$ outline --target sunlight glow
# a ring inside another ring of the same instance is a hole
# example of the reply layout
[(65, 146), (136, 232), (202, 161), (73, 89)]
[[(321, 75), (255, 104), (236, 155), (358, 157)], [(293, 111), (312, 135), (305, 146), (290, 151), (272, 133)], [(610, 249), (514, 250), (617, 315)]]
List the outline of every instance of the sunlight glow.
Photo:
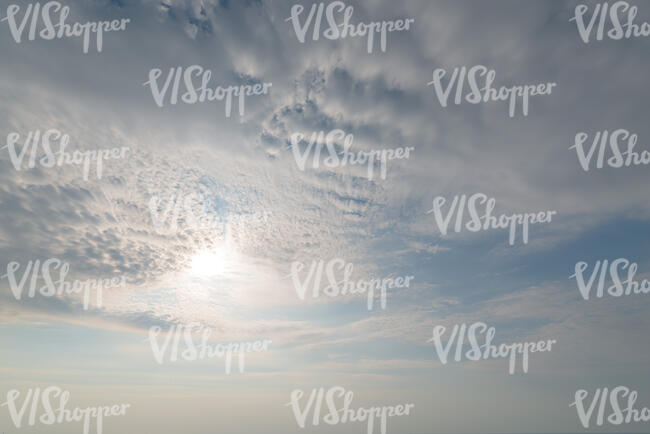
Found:
[(215, 248), (199, 252), (192, 258), (190, 271), (192, 275), (203, 278), (214, 277), (222, 275), (227, 272), (234, 264), (236, 251), (225, 246)]

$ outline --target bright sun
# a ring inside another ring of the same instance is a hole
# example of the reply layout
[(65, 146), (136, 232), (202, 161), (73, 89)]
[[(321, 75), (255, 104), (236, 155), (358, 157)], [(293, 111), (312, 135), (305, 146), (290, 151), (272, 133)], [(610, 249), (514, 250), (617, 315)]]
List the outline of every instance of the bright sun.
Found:
[(192, 275), (199, 277), (205, 278), (217, 276), (227, 272), (234, 262), (235, 251), (224, 246), (215, 248), (199, 252), (192, 258), (190, 271)]

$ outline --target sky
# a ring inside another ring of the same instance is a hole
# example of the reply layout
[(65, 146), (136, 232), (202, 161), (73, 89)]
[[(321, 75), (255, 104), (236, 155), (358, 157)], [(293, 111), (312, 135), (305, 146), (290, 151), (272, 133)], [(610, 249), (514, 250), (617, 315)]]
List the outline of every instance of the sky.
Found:
[[(69, 24), (129, 18), (124, 30), (105, 32), (100, 53), (92, 36), (85, 54), (82, 38), (28, 39), (29, 21), (19, 43), (14, 39), (7, 16), (12, 0), (0, 0), (0, 326), (0, 428), (5, 433), (83, 433), (81, 422), (15, 427), (7, 403), (9, 390), (20, 391), (19, 405), (28, 390), (53, 386), (70, 391), (70, 407), (131, 404), (124, 415), (104, 418), (104, 433), (365, 433), (366, 422), (311, 425), (301, 429), (289, 404), (293, 390), (305, 391), (302, 406), (313, 389), (339, 386), (354, 393), (353, 408), (413, 403), (411, 414), (387, 419), (388, 434), (647, 432), (649, 422), (583, 427), (573, 404), (576, 391), (625, 386), (638, 392), (637, 407), (650, 406), (649, 294), (583, 298), (573, 276), (576, 264), (623, 258), (639, 265), (635, 280), (650, 279), (650, 197), (648, 165), (582, 169), (574, 145), (577, 133), (588, 133), (587, 148), (598, 131), (624, 129), (639, 136), (636, 151), (650, 150), (648, 37), (582, 41), (574, 17), (579, 1), (347, 1), (354, 9), (351, 23), (414, 19), (409, 29), (388, 33), (384, 52), (377, 41), (369, 54), (365, 37), (313, 40), (311, 26), (301, 43), (290, 18), (296, 4), (304, 5), (300, 26), (314, 3), (271, 0), (66, 0)], [(556, 339), (551, 351), (531, 354), (528, 372), (509, 374), (507, 359), (441, 362), (432, 338), (433, 327), (478, 323), (496, 327), (496, 344)], [(509, 116), (507, 102), (465, 103), (442, 106), (430, 82), (437, 67), (448, 71), (477, 65), (496, 70), (495, 86), (556, 84), (549, 95), (531, 96), (527, 113)], [(436, 197), (445, 197), (444, 216), (454, 196), (478, 193), (496, 199), (495, 215), (556, 210), (550, 222), (531, 225), (527, 244), (519, 234), (511, 246), (507, 229), (468, 231), (442, 233), (431, 210)], [(214, 344), (270, 340), (267, 350), (246, 354), (245, 370), (226, 373), (224, 358), (157, 363), (150, 338), (152, 328), (163, 331), (194, 323), (211, 330)], [(413, 275), (408, 287), (388, 288), (384, 310), (377, 293), (370, 311), (365, 293), (302, 299), (292, 277), (292, 264), (302, 263), (301, 282), (312, 265), (337, 259), (353, 265), (353, 281)], [(159, 90), (171, 68), (194, 66), (211, 70), (210, 88), (271, 83), (264, 95), (246, 95), (244, 110), (235, 99), (227, 117), (224, 100), (157, 105), (150, 72), (160, 68)], [(123, 157), (104, 160), (101, 178), (93, 165), (86, 180), (80, 165), (14, 167), (10, 150), (10, 134), (19, 134), (18, 145), (36, 131), (56, 130), (69, 136), (68, 152), (128, 148)], [(119, 278), (124, 284), (104, 290), (101, 305), (92, 298), (86, 307), (81, 294), (15, 296), (8, 274), (12, 263), (19, 264), (18, 279), (31, 261), (50, 259), (69, 264), (68, 280)], [(353, 152), (413, 147), (409, 158), (389, 161), (385, 179), (361, 165), (300, 167), (293, 152), (306, 150), (312, 133), (338, 131), (353, 135)], [(637, 24), (650, 20), (650, 4), (632, 0), (638, 7)], [(179, 218), (175, 227), (163, 214), (177, 203)], [(20, 1), (19, 23), (29, 2)], [(291, 140), (298, 132), (306, 138), (298, 144)]]

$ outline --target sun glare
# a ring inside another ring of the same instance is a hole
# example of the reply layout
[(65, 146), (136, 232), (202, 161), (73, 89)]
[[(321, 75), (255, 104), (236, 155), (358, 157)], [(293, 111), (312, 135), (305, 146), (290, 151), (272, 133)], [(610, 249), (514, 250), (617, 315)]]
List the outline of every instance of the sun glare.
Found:
[(223, 246), (216, 248), (202, 251), (198, 253), (192, 258), (190, 271), (193, 276), (205, 278), (218, 276), (227, 272), (234, 262), (235, 251)]

